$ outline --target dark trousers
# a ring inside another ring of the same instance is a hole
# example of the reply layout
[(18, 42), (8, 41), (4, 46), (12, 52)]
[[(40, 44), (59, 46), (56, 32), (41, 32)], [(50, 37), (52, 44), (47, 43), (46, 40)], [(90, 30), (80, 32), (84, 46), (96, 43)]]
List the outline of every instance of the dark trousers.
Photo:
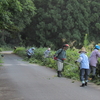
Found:
[(27, 55), (28, 58), (31, 58), (31, 55)]
[(80, 69), (80, 80), (83, 81), (88, 80), (89, 73), (89, 69)]
[(96, 73), (96, 67), (95, 66), (91, 66), (90, 64), (90, 68), (89, 75), (91, 72), (94, 77)]

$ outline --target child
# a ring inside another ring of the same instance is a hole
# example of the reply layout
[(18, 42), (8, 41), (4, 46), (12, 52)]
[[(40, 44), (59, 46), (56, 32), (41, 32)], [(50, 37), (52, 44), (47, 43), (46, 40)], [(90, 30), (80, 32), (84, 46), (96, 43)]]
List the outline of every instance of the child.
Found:
[(79, 50), (80, 56), (78, 59), (78, 60), (75, 61), (75, 63), (79, 62), (80, 64), (80, 79), (82, 83), (81, 87), (87, 86), (88, 79), (89, 71), (89, 62), (88, 58), (86, 54), (87, 53), (84, 47), (83, 46), (80, 52)]

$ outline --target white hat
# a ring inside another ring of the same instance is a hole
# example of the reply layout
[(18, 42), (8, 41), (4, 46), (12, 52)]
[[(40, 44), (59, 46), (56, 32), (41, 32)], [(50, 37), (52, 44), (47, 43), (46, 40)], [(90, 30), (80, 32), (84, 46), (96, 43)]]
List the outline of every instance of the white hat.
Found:
[(35, 50), (35, 48), (33, 47), (31, 48)]
[(51, 50), (51, 48), (48, 48), (48, 50)]

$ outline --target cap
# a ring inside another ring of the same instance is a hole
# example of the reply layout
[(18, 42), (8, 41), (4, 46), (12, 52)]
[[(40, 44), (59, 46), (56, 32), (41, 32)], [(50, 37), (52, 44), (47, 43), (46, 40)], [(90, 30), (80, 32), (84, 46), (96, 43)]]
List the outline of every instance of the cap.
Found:
[(68, 44), (64, 44), (63, 47), (69, 47), (69, 45)]
[(99, 45), (95, 45), (95, 49), (100, 49), (100, 46)]
[(52, 48), (48, 48), (49, 52), (51, 49)]

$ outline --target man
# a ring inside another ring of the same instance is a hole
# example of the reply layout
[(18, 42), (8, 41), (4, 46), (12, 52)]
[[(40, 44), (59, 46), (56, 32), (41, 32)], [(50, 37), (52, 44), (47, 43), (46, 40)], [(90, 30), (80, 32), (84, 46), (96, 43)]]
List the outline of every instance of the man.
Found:
[(33, 47), (27, 50), (27, 54), (28, 58), (32, 58), (31, 57), (34, 53), (35, 48)]
[(89, 58), (90, 70), (90, 74), (92, 71), (92, 79), (96, 78), (95, 77), (97, 64), (97, 61), (100, 56), (100, 52), (98, 51), (100, 48), (100, 46), (96, 45), (95, 46), (95, 47), (91, 54)]
[[(78, 60), (75, 61), (75, 63), (79, 62), (80, 64), (80, 79), (82, 83), (81, 87), (87, 86), (88, 79), (89, 71), (89, 62), (88, 58), (86, 54), (87, 53), (84, 47), (82, 47), (83, 48), (79, 51), (80, 55), (80, 58), (79, 56)], [(84, 76), (85, 76), (85, 77), (84, 78)]]
[(61, 74), (63, 67), (63, 63), (65, 59), (66, 61), (66, 50), (68, 49), (69, 45), (68, 44), (64, 44), (61, 49), (57, 50), (55, 56), (57, 57), (56, 61), (57, 59), (57, 68), (58, 66), (57, 72), (57, 76), (59, 77), (63, 76)]

